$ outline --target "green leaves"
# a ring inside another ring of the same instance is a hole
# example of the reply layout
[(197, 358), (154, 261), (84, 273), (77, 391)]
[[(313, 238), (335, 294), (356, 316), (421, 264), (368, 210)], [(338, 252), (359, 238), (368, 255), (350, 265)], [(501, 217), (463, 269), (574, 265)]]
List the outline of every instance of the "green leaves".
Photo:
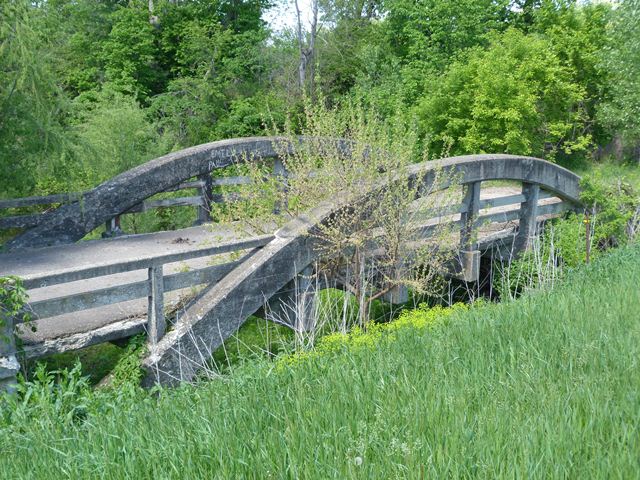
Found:
[(149, 21), (147, 12), (128, 8), (122, 8), (115, 11), (112, 15), (113, 25), (108, 37), (102, 45), (100, 56), (104, 63), (106, 78), (124, 92), (137, 94), (139, 99), (144, 99), (154, 90), (154, 86), (159, 82), (162, 74), (154, 66), (156, 49), (154, 43), (154, 30)]
[[(28, 296), (20, 278), (12, 276), (7, 277), (0, 277), (0, 327), (4, 325), (15, 316), (21, 313), (28, 300)], [(0, 342), (5, 340), (0, 337)]]
[(26, 3), (18, 2), (0, 2), (0, 197), (32, 191), (37, 177), (37, 170), (41, 158), (56, 155), (66, 150), (63, 122), (66, 106), (64, 96), (54, 77), (48, 41), (38, 31), (34, 17)]
[(638, 207), (640, 197), (636, 189), (631, 185), (621, 180), (615, 182), (605, 182), (600, 174), (596, 174), (584, 176), (581, 182), (581, 200), (587, 208), (591, 210), (594, 217), (594, 242), (603, 249), (625, 243), (627, 239), (627, 227)]
[(613, 21), (610, 26), (608, 46), (601, 52), (602, 67), (610, 73), (610, 93), (599, 109), (600, 117), (613, 134), (619, 134), (631, 141), (640, 139), (640, 0), (626, 0), (615, 10)]
[(566, 154), (584, 149), (589, 143), (590, 138), (583, 127), (587, 119), (582, 105), (585, 95), (583, 87), (573, 82), (571, 70), (560, 62), (548, 41), (538, 36), (526, 35), (513, 28), (503, 34), (492, 36), (492, 43), (487, 49), (474, 48), (450, 66), (445, 74), (431, 84), (432, 90), (426, 94), (417, 110), (424, 129), (436, 149), (444, 144), (445, 139), (453, 139), (453, 153), (503, 152), (538, 156), (553, 159), (559, 151)]

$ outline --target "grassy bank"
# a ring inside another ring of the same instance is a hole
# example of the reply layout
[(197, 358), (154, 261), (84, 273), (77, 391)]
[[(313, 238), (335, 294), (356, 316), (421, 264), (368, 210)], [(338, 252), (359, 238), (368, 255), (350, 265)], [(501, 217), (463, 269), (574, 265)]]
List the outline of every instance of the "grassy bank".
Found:
[(637, 367), (640, 356), (640, 247), (624, 248), (569, 276), (564, 284), (550, 292), (539, 292), (509, 303), (456, 312), (434, 325), (419, 319), (430, 314), (418, 311), (405, 319), (406, 326), (336, 348), (327, 348), (323, 354), (274, 363), (260, 362), (223, 380), (152, 395), (127, 390), (54, 396), (12, 415), (5, 413), (0, 432), (0, 478), (50, 478), (53, 473), (74, 478), (424, 478), (455, 476), (547, 478), (637, 478), (640, 467), (640, 378)]

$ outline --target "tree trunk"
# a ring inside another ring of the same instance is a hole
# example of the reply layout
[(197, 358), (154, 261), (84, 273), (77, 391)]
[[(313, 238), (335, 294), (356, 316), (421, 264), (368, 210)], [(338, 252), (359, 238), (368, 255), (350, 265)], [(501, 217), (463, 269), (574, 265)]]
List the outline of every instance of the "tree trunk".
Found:
[(148, 4), (149, 20), (150, 24), (155, 27), (159, 27), (160, 22), (158, 17), (154, 14), (154, 0), (148, 0)]
[(314, 100), (315, 88), (315, 46), (317, 33), (318, 11), (318, 0), (312, 0), (312, 19), (308, 52), (307, 62), (309, 74), (309, 91), (311, 99)]
[(303, 35), (302, 23), (301, 14), (299, 6), (298, 0), (295, 0), (296, 15), (297, 21), (297, 36), (299, 48), (299, 52), (300, 58), (299, 57), (298, 77), (300, 89), (303, 95), (305, 91), (306, 77), (306, 58), (305, 43)]
[(303, 95), (307, 94), (307, 86), (313, 95), (314, 85), (313, 87), (315, 72), (314, 64), (315, 58), (315, 49), (318, 27), (318, 0), (312, 0), (312, 16), (308, 44), (303, 27), (303, 22), (298, 0), (295, 0), (295, 4), (297, 24), (296, 32), (298, 43), (300, 56), (298, 70), (298, 78), (301, 94)]

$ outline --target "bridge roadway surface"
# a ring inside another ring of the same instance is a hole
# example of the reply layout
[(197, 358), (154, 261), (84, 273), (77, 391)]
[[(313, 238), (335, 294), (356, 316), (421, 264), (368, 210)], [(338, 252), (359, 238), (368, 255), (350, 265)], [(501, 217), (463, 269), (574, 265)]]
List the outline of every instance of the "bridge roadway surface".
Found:
[[(208, 224), (203, 226), (147, 234), (129, 235), (111, 239), (80, 242), (76, 244), (10, 252), (0, 255), (0, 276), (13, 275), (23, 277), (78, 268), (133, 260), (142, 257), (186, 252), (244, 237), (249, 238), (252, 232), (238, 225)], [(122, 322), (129, 322), (133, 332), (142, 331), (146, 323), (147, 299), (139, 299), (48, 318), (41, 321), (34, 321), (35, 331), (23, 328), (20, 334), (25, 346), (39, 344), (56, 339), (94, 331), (118, 323), (122, 329)], [(147, 279), (147, 270), (133, 271), (35, 289), (29, 291), (30, 301), (38, 301)], [(203, 257), (165, 265), (165, 274), (208, 266), (215, 262), (214, 257)], [(481, 199), (490, 199), (520, 193), (520, 188), (511, 186), (483, 187)], [(177, 308), (184, 295), (193, 294), (192, 288), (165, 293), (165, 309)], [(479, 238), (515, 225), (512, 221), (512, 225), (492, 224), (481, 228)], [(488, 209), (482, 212), (494, 213), (510, 210), (511, 206)], [(541, 203), (552, 203), (555, 199), (545, 199)], [(265, 233), (255, 231), (256, 235)], [(222, 254), (227, 259), (229, 254)]]

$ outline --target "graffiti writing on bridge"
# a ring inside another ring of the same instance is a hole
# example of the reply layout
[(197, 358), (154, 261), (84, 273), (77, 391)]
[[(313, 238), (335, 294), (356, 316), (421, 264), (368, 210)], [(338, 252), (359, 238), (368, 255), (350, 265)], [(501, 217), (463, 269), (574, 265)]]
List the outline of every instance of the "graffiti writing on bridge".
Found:
[(238, 157), (238, 151), (234, 148), (219, 148), (221, 149), (212, 150), (209, 155), (208, 168), (207, 166), (208, 171), (212, 171), (215, 169), (222, 168), (230, 165), (234, 162), (234, 158)]

